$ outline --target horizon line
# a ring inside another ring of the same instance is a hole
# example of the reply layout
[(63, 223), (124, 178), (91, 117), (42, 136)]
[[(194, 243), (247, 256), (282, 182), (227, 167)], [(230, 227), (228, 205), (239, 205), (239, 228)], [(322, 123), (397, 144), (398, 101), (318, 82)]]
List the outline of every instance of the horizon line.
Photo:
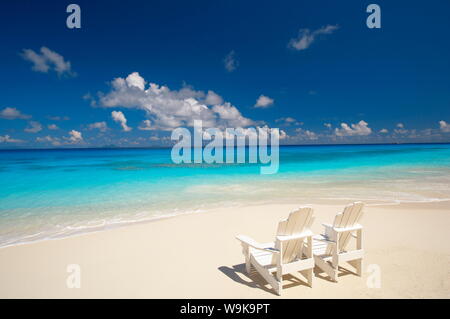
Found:
[[(123, 146), (97, 146), (95, 147), (66, 147), (44, 148), (22, 148), (18, 147), (12, 148), (0, 148), (0, 151), (31, 151), (64, 150), (96, 150), (107, 149), (111, 150), (116, 149), (169, 149), (174, 146), (137, 146), (131, 147)], [(397, 142), (391, 143), (342, 143), (332, 144), (328, 143), (320, 144), (291, 144), (279, 145), (279, 147), (292, 147), (305, 146), (309, 147), (326, 146), (354, 146), (387, 145), (429, 145), (450, 144), (450, 142), (407, 142), (403, 143)], [(248, 145), (244, 146), (248, 148)], [(233, 146), (234, 148), (238, 146)], [(267, 145), (270, 146), (270, 144)]]

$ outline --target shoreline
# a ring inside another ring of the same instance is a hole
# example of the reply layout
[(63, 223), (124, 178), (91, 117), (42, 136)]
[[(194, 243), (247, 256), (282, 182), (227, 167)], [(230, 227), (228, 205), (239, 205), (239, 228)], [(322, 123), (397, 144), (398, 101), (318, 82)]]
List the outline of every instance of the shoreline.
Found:
[[(207, 213), (187, 214), (103, 231), (87, 233), (83, 235), (0, 248), (0, 298), (245, 298), (278, 298), (258, 276), (248, 276), (243, 270), (243, 258), (240, 245), (234, 237), (239, 234), (245, 234), (260, 242), (272, 241), (279, 220), (285, 218), (290, 211), (307, 203), (279, 204), (233, 208), (219, 208)], [(302, 285), (301, 276), (284, 278), (284, 289), (282, 298), (450, 298), (450, 247), (448, 243), (447, 227), (450, 223), (450, 201), (435, 203), (413, 203), (385, 206), (367, 206), (363, 218), (365, 255), (363, 278), (357, 277), (351, 273), (344, 273), (337, 284), (330, 282), (320, 274), (314, 278), (313, 289)], [(331, 222), (335, 214), (343, 209), (343, 204), (328, 205), (313, 205), (316, 219), (312, 228), (315, 234), (321, 233), (321, 222)], [(68, 265), (81, 265), (81, 289), (70, 289), (66, 287)], [(369, 274), (367, 267), (373, 264), (381, 266), (382, 289), (369, 289), (366, 284)]]
[[(82, 236), (94, 233), (104, 232), (131, 226), (156, 222), (162, 220), (175, 218), (186, 215), (190, 215), (207, 214), (218, 209), (218, 207), (208, 209), (199, 209), (176, 213), (168, 213), (170, 214), (146, 218), (138, 221), (132, 220), (133, 221), (114, 222), (106, 226), (96, 226), (91, 228), (98, 228), (91, 230), (84, 229), (71, 234), (55, 235), (51, 237), (40, 238), (35, 240), (25, 241), (21, 241), (14, 243), (4, 245), (0, 242), (0, 250), (4, 248), (12, 247), (54, 240), (61, 240), (74, 237)], [(421, 201), (414, 201), (402, 200), (391, 202), (375, 200), (369, 200), (373, 203), (365, 204), (366, 207), (375, 207), (394, 206), (412, 204), (426, 204), (446, 202), (450, 202), (450, 199), (444, 198), (446, 199), (437, 199)], [(331, 205), (331, 203), (344, 206), (348, 203), (358, 201), (367, 202), (367, 200), (359, 199), (337, 199), (323, 199), (319, 201), (308, 202), (306, 205), (316, 205), (320, 206), (325, 205)], [(221, 208), (230, 209), (241, 208), (246, 208), (265, 205), (284, 205), (287, 203), (282, 203), (275, 201), (269, 201), (262, 203), (237, 203)], [(288, 204), (292, 204), (290, 201)]]

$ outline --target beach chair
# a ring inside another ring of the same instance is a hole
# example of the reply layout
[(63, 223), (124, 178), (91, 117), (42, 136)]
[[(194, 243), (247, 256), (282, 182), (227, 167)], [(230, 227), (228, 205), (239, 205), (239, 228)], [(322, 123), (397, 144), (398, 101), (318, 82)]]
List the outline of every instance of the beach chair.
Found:
[(278, 295), (281, 295), (282, 289), (282, 277), (283, 275), (300, 271), (306, 279), (309, 286), (312, 287), (312, 281), (314, 262), (312, 251), (312, 239), (313, 233), (309, 230), (313, 220), (313, 209), (308, 207), (303, 207), (291, 213), (287, 219), (280, 221), (278, 227), (274, 243), (261, 244), (246, 236), (240, 235), (235, 237), (241, 242), (245, 258), (246, 272), (250, 273), (252, 267), (271, 285)]
[[(356, 202), (345, 207), (342, 213), (336, 214), (333, 225), (327, 224), (323, 224), (325, 228), (325, 234), (314, 236), (313, 251), (315, 265), (328, 275), (330, 276), (333, 281), (337, 282), (338, 268), (342, 262), (347, 262), (356, 268), (356, 272), (358, 276), (362, 276), (362, 260), (364, 253), (362, 246), (362, 227), (359, 223), (363, 214), (363, 208), (364, 204), (361, 202)], [(352, 238), (357, 242), (352, 243), (353, 248), (350, 248), (350, 242)]]

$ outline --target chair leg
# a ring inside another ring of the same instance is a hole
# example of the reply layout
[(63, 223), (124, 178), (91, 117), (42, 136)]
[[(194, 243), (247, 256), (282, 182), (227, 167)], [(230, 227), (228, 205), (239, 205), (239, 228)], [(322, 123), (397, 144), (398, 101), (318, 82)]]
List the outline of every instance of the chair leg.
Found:
[(280, 268), (279, 266), (279, 268), (276, 272), (275, 277), (277, 282), (277, 286), (276, 288), (274, 287), (277, 293), (277, 294), (281, 296), (282, 288), (282, 280), (283, 282), (282, 276), (282, 272)]
[(338, 282), (337, 277), (338, 279), (338, 268), (334, 268), (336, 269), (333, 269), (333, 273), (331, 277), (331, 278), (334, 282)]
[(332, 281), (337, 282), (337, 267), (334, 267), (330, 262), (326, 261), (325, 261), (320, 257), (318, 256), (314, 256), (315, 264), (315, 265), (328, 275), (331, 279)]
[(246, 258), (245, 263), (245, 267), (247, 274), (250, 274), (251, 272), (251, 265), (250, 258)]
[(312, 280), (313, 276), (314, 268), (310, 268), (310, 269), (301, 270), (300, 272), (306, 280), (309, 287), (312, 287)]
[(362, 275), (362, 258), (359, 259), (355, 261), (356, 265), (356, 269), (357, 275), (361, 277)]
[(274, 287), (277, 294), (277, 295), (281, 296), (282, 292), (282, 283), (280, 282), (276, 288)]
[(243, 252), (245, 259), (245, 268), (247, 273), (249, 274), (251, 272), (251, 268), (250, 253), (248, 245), (242, 243)]
[(312, 288), (313, 272), (313, 268), (312, 268), (308, 270), (307, 273), (307, 278), (309, 286)]

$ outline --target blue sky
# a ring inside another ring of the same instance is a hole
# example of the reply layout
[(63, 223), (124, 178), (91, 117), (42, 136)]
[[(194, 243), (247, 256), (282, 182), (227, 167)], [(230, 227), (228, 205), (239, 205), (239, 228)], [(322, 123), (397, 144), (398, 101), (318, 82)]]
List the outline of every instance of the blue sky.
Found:
[[(21, 147), (82, 147), (112, 145), (123, 146), (151, 146), (168, 145), (171, 128), (191, 125), (194, 119), (201, 119), (210, 126), (227, 127), (252, 127), (265, 125), (283, 130), (282, 144), (411, 142), (450, 142), (450, 19), (450, 2), (444, 1), (224, 1), (17, 1), (4, 1), (0, 15), (1, 64), (0, 91), (0, 148)], [(81, 29), (67, 29), (66, 24), (66, 6), (73, 2), (81, 6)], [(368, 29), (366, 8), (372, 2), (381, 6), (381, 29)]]

